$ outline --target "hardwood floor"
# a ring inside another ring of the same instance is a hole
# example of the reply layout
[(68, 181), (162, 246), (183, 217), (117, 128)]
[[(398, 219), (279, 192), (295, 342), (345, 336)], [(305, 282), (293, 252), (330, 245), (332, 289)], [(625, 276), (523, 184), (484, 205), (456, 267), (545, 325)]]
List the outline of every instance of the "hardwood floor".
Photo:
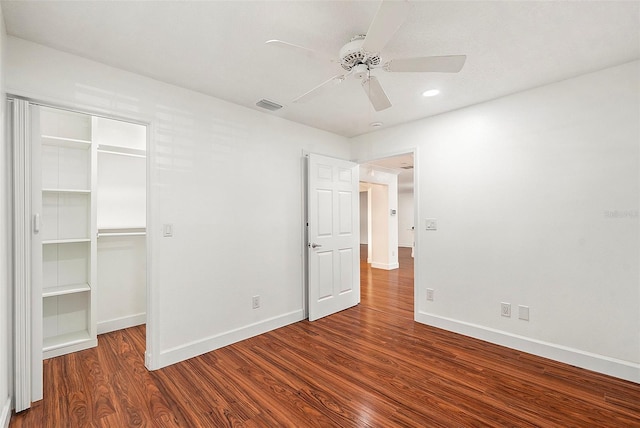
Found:
[(99, 347), (44, 361), (45, 399), (12, 418), (10, 427), (242, 427), (640, 427), (640, 385), (635, 384), (479, 341), (413, 322), (413, 263), (408, 250), (401, 249), (400, 270), (384, 271), (362, 266), (362, 302), (359, 306), (311, 323), (303, 321), (150, 373), (143, 366), (145, 327), (131, 328), (99, 336)]

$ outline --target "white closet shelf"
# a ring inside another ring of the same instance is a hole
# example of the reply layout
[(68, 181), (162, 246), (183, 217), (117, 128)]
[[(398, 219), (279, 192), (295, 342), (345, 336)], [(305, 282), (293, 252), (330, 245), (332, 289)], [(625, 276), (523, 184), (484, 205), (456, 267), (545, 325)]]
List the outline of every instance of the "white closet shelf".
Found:
[(57, 244), (76, 243), (85, 242), (89, 242), (92, 240), (89, 238), (76, 238), (72, 239), (63, 239), (43, 240), (42, 243), (43, 245), (50, 244)]
[(112, 231), (129, 231), (133, 230), (138, 231), (145, 231), (146, 229), (145, 225), (139, 226), (104, 226), (98, 225), (98, 230), (102, 232), (103, 231), (107, 232)]
[(98, 237), (103, 236), (143, 236), (147, 234), (147, 228), (143, 226), (132, 226), (110, 227), (102, 227), (98, 226)]
[(62, 147), (81, 149), (87, 149), (91, 146), (92, 142), (90, 140), (86, 140), (70, 138), (56, 136), (46, 135), (41, 135), (42, 145), (48, 145)]
[(73, 189), (51, 188), (43, 188), (42, 191), (44, 194), (45, 192), (52, 193), (66, 193), (85, 194), (90, 194), (92, 190), (78, 189)]
[(146, 236), (146, 227), (98, 227), (98, 237), (115, 237), (138, 236)]
[(82, 330), (80, 331), (74, 332), (56, 336), (49, 337), (44, 339), (43, 344), (43, 352), (45, 352), (69, 346), (87, 341), (91, 339), (88, 330)]
[(65, 285), (53, 287), (47, 287), (43, 289), (42, 297), (44, 298), (77, 293), (91, 291), (89, 284), (84, 283), (82, 284), (75, 284)]
[(146, 232), (99, 232), (98, 234), (98, 238), (103, 237), (118, 237), (137, 236), (146, 236)]
[(101, 153), (117, 155), (129, 156), (133, 157), (146, 158), (146, 150), (137, 149), (124, 147), (100, 144), (97, 149), (98, 153)]

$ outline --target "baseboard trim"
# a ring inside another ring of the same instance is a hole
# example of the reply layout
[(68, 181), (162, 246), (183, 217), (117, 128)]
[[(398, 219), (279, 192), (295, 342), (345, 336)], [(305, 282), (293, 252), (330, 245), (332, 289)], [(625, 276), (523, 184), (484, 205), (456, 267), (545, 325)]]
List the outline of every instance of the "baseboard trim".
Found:
[(12, 413), (11, 399), (12, 398), (8, 397), (5, 402), (1, 412), (0, 415), (0, 427), (5, 428), (7, 428), (9, 425)]
[(162, 368), (217, 349), (267, 332), (299, 321), (303, 320), (303, 310), (301, 309), (265, 320), (243, 327), (218, 334), (201, 340), (195, 341), (163, 351), (159, 355), (158, 361), (154, 361), (154, 369)]
[(416, 312), (416, 321), (428, 325), (506, 347), (593, 371), (633, 382), (640, 383), (640, 364), (633, 363), (560, 345), (533, 339), (477, 325), (422, 312)]
[(109, 320), (103, 321), (97, 323), (97, 334), (102, 334), (127, 328), (132, 327), (146, 323), (146, 313), (141, 313), (132, 315)]
[(373, 262), (372, 264), (371, 262), (371, 267), (374, 268), (388, 270), (398, 269), (399, 267), (399, 263), (386, 264)]

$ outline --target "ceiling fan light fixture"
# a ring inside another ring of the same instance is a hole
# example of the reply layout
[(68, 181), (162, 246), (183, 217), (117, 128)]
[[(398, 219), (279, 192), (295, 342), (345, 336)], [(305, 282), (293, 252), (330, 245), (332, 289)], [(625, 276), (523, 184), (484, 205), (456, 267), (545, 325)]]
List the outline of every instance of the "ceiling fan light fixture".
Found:
[(369, 67), (365, 64), (359, 64), (355, 66), (354, 66), (352, 70), (353, 74), (354, 77), (359, 80), (365, 79), (368, 76), (369, 72)]
[(430, 89), (425, 91), (421, 94), (425, 97), (432, 97), (437, 95), (441, 92), (437, 89)]

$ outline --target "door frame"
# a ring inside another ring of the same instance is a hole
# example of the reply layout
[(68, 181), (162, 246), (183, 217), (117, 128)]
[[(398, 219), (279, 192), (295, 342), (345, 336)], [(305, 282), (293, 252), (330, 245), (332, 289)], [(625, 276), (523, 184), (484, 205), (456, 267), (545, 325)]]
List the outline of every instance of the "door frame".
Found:
[[(18, 281), (14, 280), (12, 293), (15, 304), (12, 327), (14, 359), (12, 370), (14, 381), (13, 399), (21, 398), (22, 402), (18, 411), (28, 409), (31, 403), (42, 398), (43, 386), (42, 365), (37, 370), (32, 367), (32, 361), (38, 354), (41, 365), (42, 346), (40, 342), (40, 352), (35, 352), (33, 340), (42, 336), (42, 314), (38, 315), (33, 310), (33, 300), (42, 297), (31, 295), (31, 281), (24, 280)], [(145, 126), (146, 130), (146, 172), (146, 258), (147, 262), (146, 283), (146, 339), (145, 364), (148, 369), (152, 370), (151, 350), (159, 345), (158, 334), (153, 327), (156, 323), (158, 302), (153, 293), (152, 286), (152, 249), (151, 240), (154, 218), (152, 214), (152, 188), (151, 166), (153, 157), (151, 147), (153, 125), (151, 121), (142, 121), (126, 117), (104, 113), (86, 106), (74, 107), (62, 103), (52, 102), (11, 93), (6, 93), (7, 110), (14, 100), (22, 100), (28, 102), (28, 108), (34, 105), (53, 108)], [(12, 209), (14, 216), (12, 223), (15, 242), (26, 240), (30, 249), (32, 229), (31, 172), (31, 154), (30, 150), (19, 160), (29, 165), (26, 172), (24, 167), (16, 168), (17, 159), (12, 159), (12, 168), (11, 177), (15, 183), (29, 183), (29, 192), (13, 191)], [(31, 275), (31, 259), (22, 262), (16, 255), (14, 246), (13, 263), (14, 279)], [(12, 152), (16, 150), (13, 110), (7, 117), (7, 124)], [(27, 136), (26, 146), (31, 147), (31, 137)], [(27, 125), (30, 133), (31, 125), (28, 121)], [(26, 350), (26, 344), (31, 344)], [(35, 373), (37, 378), (31, 375)]]
[(309, 155), (312, 152), (302, 149), (301, 164), (301, 197), (302, 201), (301, 214), (301, 246), (302, 268), (301, 272), (302, 294), (302, 299), (303, 319), (308, 319), (309, 311), (308, 297), (309, 293), (308, 268), (308, 209), (308, 177)]
[(382, 154), (374, 157), (360, 158), (353, 161), (360, 165), (380, 160), (409, 154), (413, 155), (414, 168), (413, 175), (414, 219), (415, 234), (414, 239), (414, 279), (413, 283), (414, 293), (414, 321), (417, 321), (418, 311), (419, 290), (417, 284), (420, 284), (420, 263), (418, 262), (420, 253), (419, 244), (421, 234), (420, 221), (420, 206), (419, 199), (420, 195), (419, 188), (419, 164), (418, 147), (414, 146), (406, 149), (400, 149)]

